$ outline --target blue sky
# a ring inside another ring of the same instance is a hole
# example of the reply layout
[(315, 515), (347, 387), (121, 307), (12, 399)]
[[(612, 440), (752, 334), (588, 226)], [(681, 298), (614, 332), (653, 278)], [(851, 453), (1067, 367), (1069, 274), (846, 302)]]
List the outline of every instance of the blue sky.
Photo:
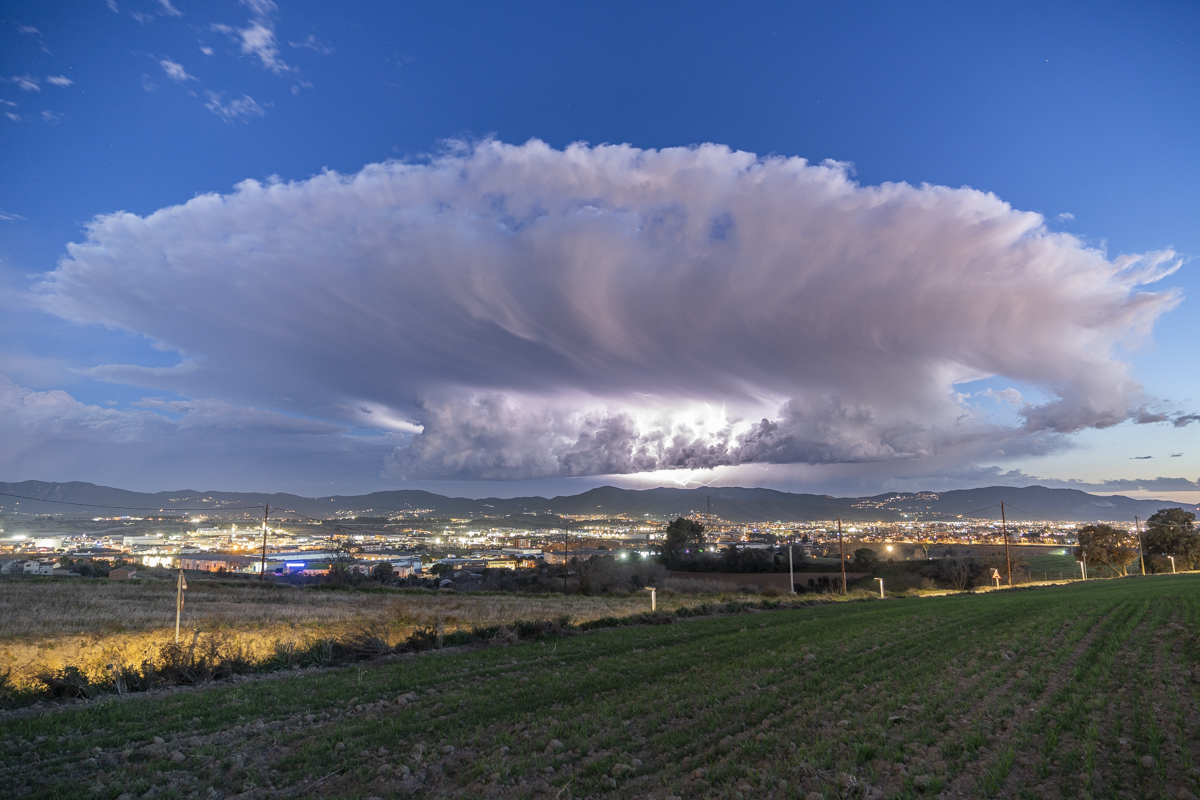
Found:
[[(1198, 500), (1200, 391), (1192, 368), (1200, 201), (1200, 58), (1194, 46), (1200, 12), (1193, 3), (702, 4), (361, 4), (132, 2), (5, 3), (0, 21), (0, 169), (0, 376), (3, 479), (85, 480), (134, 488), (282, 489), (308, 493), (414, 486), (474, 495), (569, 491), (603, 483), (721, 482), (838, 493), (1034, 482)], [(607, 225), (673, 208), (690, 221), (704, 210), (711, 251), (685, 257), (652, 243), (631, 250), (554, 220), (579, 212), (580, 190), (563, 188), (568, 170), (584, 170)], [(479, 177), (469, 189), (442, 184), (435, 201), (466, 212), (452, 224), (414, 221), (364, 234), (379, 214), (429, 207), (417, 184), (454, 171)], [(1035, 257), (962, 228), (975, 212), (1008, 224), (1027, 211), (1044, 218), (1025, 233), (1047, 248)], [(783, 176), (806, 158), (811, 196), (727, 179), (742, 152)], [(811, 222), (839, 181), (854, 181), (826, 228), (753, 227), (752, 208), (780, 208)], [(852, 262), (820, 261), (800, 286), (771, 253), (841, 249), (858, 240), (875, 243)], [(498, 196), (509, 203), (494, 220), (512, 234), (499, 244), (462, 227)], [(914, 191), (888, 198), (900, 229), (858, 209), (888, 182), (908, 182)], [(1115, 287), (1106, 267), (1123, 255), (1166, 252), (1134, 264), (1146, 274)], [(883, 316), (863, 289), (885, 272), (902, 287)], [(627, 187), (648, 174), (662, 187), (645, 208)], [(204, 205), (168, 211), (210, 193), (232, 197), (229, 213)], [(652, 287), (638, 281), (675, 257), (682, 271)], [(358, 194), (319, 180), (324, 170), (361, 178)], [(707, 143), (728, 149), (667, 158), (650, 152)], [(630, 294), (570, 294), (584, 277)], [(391, 160), (426, 170), (366, 175), (363, 168)], [(298, 250), (271, 238), (286, 210)], [(822, 308), (843, 309), (840, 326), (813, 330)], [(473, 280), (494, 281), (481, 300), (454, 293)], [(634, 151), (564, 150), (577, 143), (629, 145)], [(1174, 291), (1134, 312), (1136, 293)], [(933, 252), (910, 264), (911, 236)], [(672, 284), (697, 313), (672, 309)], [(674, 313), (681, 321), (667, 328), (642, 323)], [(547, 311), (557, 303), (577, 312), (569, 319)], [(362, 192), (391, 192), (382, 207)], [(754, 434), (759, 417), (778, 432)], [(499, 288), (517, 299), (500, 309)]]

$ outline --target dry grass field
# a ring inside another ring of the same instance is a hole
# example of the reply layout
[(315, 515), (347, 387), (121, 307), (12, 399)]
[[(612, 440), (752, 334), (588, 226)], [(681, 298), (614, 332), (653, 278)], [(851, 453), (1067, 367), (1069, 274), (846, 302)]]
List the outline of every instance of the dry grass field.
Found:
[[(435, 628), (450, 633), (458, 629), (567, 617), (576, 623), (649, 611), (649, 593), (620, 596), (481, 594), (385, 590), (339, 590), (190, 578), (181, 628), (189, 638), (193, 631), (237, 637), (256, 658), (262, 658), (283, 641), (301, 647), (318, 638), (338, 638), (351, 629), (370, 626), (397, 643), (419, 628)], [(113, 662), (136, 664), (174, 634), (175, 590), (173, 581), (151, 579), (130, 581), (44, 579), (0, 581), (0, 671), (11, 670), (18, 686), (40, 671), (74, 665), (96, 675)], [(658, 608), (669, 610), (712, 600), (714, 595), (658, 595)]]

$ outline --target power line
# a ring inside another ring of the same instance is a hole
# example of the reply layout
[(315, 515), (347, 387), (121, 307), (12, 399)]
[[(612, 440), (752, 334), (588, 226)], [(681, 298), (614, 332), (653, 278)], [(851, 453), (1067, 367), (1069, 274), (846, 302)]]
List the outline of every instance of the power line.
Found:
[(964, 517), (969, 517), (977, 513), (991, 509), (999, 507), (1000, 503), (996, 503), (986, 507), (962, 514), (958, 515)]

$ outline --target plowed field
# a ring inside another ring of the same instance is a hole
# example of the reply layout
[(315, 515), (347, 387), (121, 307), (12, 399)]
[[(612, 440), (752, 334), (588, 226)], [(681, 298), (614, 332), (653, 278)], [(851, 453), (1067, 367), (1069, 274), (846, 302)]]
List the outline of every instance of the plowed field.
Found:
[(813, 798), (952, 797), (1192, 797), (1198, 790), (1200, 575), (1121, 579), (979, 595), (847, 603), (607, 630), (511, 646), (413, 656), (388, 663), (117, 700), (0, 719), (0, 748), (6, 795), (17, 797), (397, 797)]

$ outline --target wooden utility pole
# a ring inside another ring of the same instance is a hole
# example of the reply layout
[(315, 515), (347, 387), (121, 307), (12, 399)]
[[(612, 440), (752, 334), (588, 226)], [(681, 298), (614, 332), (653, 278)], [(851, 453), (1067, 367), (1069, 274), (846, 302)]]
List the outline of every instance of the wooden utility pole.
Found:
[(795, 594), (794, 569), (793, 564), (792, 549), (793, 545), (790, 541), (788, 546), (789, 562), (789, 568), (790, 590), (792, 594)]
[(837, 517), (837, 524), (839, 548), (839, 553), (841, 565), (842, 581), (842, 593), (847, 595), (847, 584), (844, 549), (842, 534), (841, 516)]
[(1145, 576), (1144, 552), (1139, 518), (1135, 514), (1135, 525), (1137, 530), (1137, 534), (1139, 547), (1139, 561), (1141, 568), (1141, 572), (1142, 576)]
[(265, 563), (267, 546), (268, 524), (268, 519), (270, 507), (267, 503), (264, 507), (263, 530), (263, 539), (260, 569), (260, 581), (265, 581)]
[(177, 580), (177, 596), (175, 642), (179, 642), (181, 612), (184, 604), (184, 592), (187, 588), (184, 573), (181, 562), (179, 573)]
[(1000, 506), (1002, 514), (1002, 527), (1004, 538), (1007, 566), (1007, 581), (1009, 586), (1012, 587), (1012, 581), (1011, 558), (1009, 548), (1009, 541), (1007, 532), (1005, 510), (1003, 501), (1001, 501)]

